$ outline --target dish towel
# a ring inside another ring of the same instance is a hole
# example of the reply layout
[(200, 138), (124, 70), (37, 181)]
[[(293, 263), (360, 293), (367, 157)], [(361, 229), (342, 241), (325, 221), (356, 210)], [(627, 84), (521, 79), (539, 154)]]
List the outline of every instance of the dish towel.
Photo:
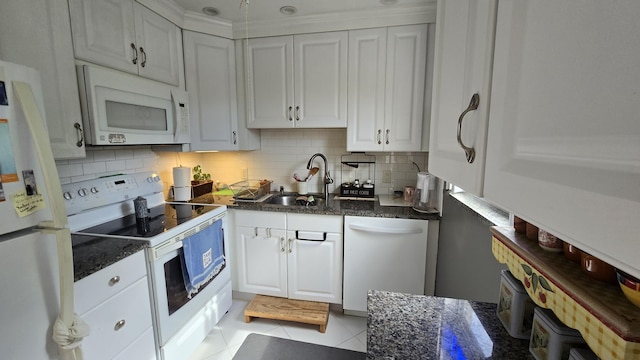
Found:
[(198, 292), (201, 287), (216, 276), (226, 265), (226, 261), (224, 253), (224, 236), (222, 226), (222, 220), (219, 220), (207, 228), (190, 236), (183, 240), (182, 264), (184, 281), (189, 299)]

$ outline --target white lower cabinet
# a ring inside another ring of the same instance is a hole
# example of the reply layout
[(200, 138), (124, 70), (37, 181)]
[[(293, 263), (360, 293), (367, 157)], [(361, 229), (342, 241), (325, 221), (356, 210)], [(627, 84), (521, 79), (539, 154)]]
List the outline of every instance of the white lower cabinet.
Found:
[(248, 211), (235, 211), (238, 290), (244, 292), (283, 297), (294, 299), (335, 303), (342, 303), (342, 216), (337, 216)]
[(144, 253), (141, 251), (76, 282), (74, 286), (75, 292), (75, 307), (78, 314), (90, 327), (90, 334), (82, 340), (83, 353), (87, 359), (140, 359), (145, 360), (156, 359), (156, 352), (153, 334), (151, 311)]

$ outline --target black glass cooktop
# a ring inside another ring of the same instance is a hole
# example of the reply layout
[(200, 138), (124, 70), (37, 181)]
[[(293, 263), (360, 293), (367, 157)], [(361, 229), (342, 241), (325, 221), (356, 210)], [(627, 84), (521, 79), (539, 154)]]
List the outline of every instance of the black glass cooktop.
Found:
[(78, 233), (121, 236), (139, 238), (152, 238), (183, 223), (196, 218), (210, 211), (214, 210), (219, 206), (208, 206), (177, 203), (167, 203), (150, 209), (147, 219), (136, 219), (135, 214), (133, 214), (79, 231)]

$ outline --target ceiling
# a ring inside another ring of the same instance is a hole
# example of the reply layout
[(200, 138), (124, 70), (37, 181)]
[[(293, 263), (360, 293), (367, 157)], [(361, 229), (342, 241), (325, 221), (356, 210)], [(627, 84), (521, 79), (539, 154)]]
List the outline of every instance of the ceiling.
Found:
[[(218, 10), (219, 14), (216, 18), (233, 22), (275, 21), (280, 20), (284, 22), (293, 17), (352, 13), (356, 13), (364, 10), (384, 12), (392, 9), (407, 8), (429, 4), (435, 4), (437, 0), (172, 0), (186, 11), (201, 14), (204, 7), (212, 7)], [(282, 6), (294, 6), (297, 10), (296, 15), (285, 15), (280, 12)]]

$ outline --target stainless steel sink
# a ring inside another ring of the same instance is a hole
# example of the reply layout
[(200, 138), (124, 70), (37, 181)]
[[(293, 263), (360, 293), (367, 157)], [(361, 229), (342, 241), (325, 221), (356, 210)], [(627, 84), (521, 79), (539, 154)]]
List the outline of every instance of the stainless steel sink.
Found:
[[(314, 195), (314, 202), (309, 202), (305, 201), (304, 198), (299, 195), (295, 194), (286, 194), (284, 195), (275, 195), (265, 201), (264, 203), (268, 204), (284, 206), (316, 206), (320, 203), (321, 199), (317, 196)], [(301, 198), (300, 201), (296, 199)]]

